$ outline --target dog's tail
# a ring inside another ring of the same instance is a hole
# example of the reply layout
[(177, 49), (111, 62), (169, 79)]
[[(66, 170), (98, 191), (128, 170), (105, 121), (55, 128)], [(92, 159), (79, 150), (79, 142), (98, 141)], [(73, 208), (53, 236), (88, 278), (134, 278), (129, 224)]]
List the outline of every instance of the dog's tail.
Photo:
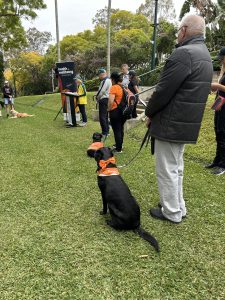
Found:
[(140, 227), (135, 230), (141, 238), (142, 238), (147, 241), (154, 247), (157, 252), (160, 252), (160, 248), (158, 243), (154, 236), (153, 236), (149, 233)]

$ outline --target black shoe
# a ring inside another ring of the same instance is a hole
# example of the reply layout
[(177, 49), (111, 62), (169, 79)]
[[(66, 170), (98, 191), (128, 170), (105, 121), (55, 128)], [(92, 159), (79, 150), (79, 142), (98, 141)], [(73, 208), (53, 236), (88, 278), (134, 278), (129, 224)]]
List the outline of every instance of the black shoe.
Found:
[(205, 164), (205, 168), (209, 169), (213, 168), (218, 167), (216, 163), (213, 162), (213, 163), (206, 165)]
[(217, 175), (221, 175), (225, 173), (225, 169), (223, 168), (218, 167), (218, 168), (213, 171), (212, 170), (212, 174)]
[(77, 127), (74, 125), (68, 124), (64, 127), (69, 128)]
[[(161, 210), (162, 206), (160, 203), (159, 204), (158, 202), (158, 206)], [(185, 215), (181, 217), (183, 218), (182, 219), (186, 218), (186, 215)]]
[(162, 212), (160, 208), (151, 208), (149, 212), (152, 217), (157, 219), (164, 220), (177, 224), (181, 223), (179, 222), (175, 222), (171, 220), (166, 218), (162, 213)]

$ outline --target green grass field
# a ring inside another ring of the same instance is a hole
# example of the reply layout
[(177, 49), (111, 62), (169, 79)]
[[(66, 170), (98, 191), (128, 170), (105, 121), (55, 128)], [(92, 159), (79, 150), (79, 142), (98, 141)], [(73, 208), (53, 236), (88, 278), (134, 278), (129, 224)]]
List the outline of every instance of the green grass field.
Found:
[[(146, 299), (159, 300), (225, 299), (225, 255), (224, 212), (225, 176), (214, 177), (203, 166), (213, 159), (215, 148), (213, 128), (213, 113), (210, 109), (211, 99), (208, 103), (198, 144), (186, 147), (185, 166), (184, 193), (188, 210), (188, 216), (181, 224), (177, 225), (153, 219), (148, 215), (149, 208), (155, 206), (159, 202), (154, 166), (154, 158), (150, 154), (149, 149), (144, 149), (139, 157), (127, 168), (122, 169), (121, 173), (140, 204), (142, 212), (142, 224), (144, 228), (154, 234), (161, 246), (161, 255), (157, 254), (154, 249), (132, 232), (116, 232), (105, 225), (105, 217), (98, 215), (101, 208), (101, 196), (97, 186), (95, 161), (86, 157), (86, 150), (91, 141), (92, 132), (99, 131), (99, 124), (91, 120), (91, 109), (95, 104), (89, 100), (88, 111), (89, 121), (87, 126), (82, 128), (64, 128), (61, 115), (55, 122), (53, 119), (60, 107), (60, 95), (48, 95), (42, 104), (35, 107), (30, 106), (42, 96), (16, 98), (16, 107), (17, 111), (35, 114), (34, 118), (18, 119), (0, 118), (1, 149), (0, 248), (0, 299), (70, 299), (123, 300)], [(136, 152), (146, 129), (143, 124), (126, 134), (124, 145), (124, 153), (118, 156), (118, 165), (127, 162)], [(113, 145), (112, 133), (106, 144)]]

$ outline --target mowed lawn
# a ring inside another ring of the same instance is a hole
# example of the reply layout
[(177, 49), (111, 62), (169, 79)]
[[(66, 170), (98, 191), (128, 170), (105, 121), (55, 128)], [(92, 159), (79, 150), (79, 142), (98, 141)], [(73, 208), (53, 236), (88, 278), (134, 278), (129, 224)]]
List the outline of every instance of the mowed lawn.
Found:
[[(86, 157), (86, 150), (91, 141), (92, 132), (99, 131), (99, 123), (91, 121), (91, 109), (95, 106), (90, 97), (88, 108), (89, 121), (87, 126), (82, 128), (65, 128), (60, 115), (56, 121), (52, 121), (60, 107), (60, 95), (47, 95), (44, 102), (34, 107), (30, 106), (43, 96), (16, 98), (16, 109), (20, 112), (33, 113), (36, 117), (23, 119), (0, 119), (1, 152), (0, 241), (0, 299), (66, 299), (127, 300), (140, 299), (159, 300), (225, 299), (225, 232), (224, 228), (225, 214), (225, 176), (214, 177), (203, 165), (212, 161), (215, 150), (213, 127), (213, 112), (209, 109), (212, 99), (208, 102), (198, 144), (186, 147), (185, 162), (184, 194), (188, 210), (188, 216), (181, 224), (177, 225), (153, 219), (148, 214), (149, 208), (157, 205), (159, 199), (155, 174), (154, 159), (150, 154), (149, 148), (143, 150), (137, 159), (128, 167), (121, 170), (121, 174), (140, 203), (142, 214), (142, 226), (158, 239), (162, 251), (158, 255), (151, 246), (132, 232), (117, 232), (106, 226), (105, 217), (98, 215), (101, 208), (101, 198), (96, 179), (96, 162)], [(119, 165), (127, 162), (137, 152), (146, 127), (142, 124), (125, 135), (124, 153), (117, 157)], [(112, 133), (106, 144), (110, 146), (114, 143)]]

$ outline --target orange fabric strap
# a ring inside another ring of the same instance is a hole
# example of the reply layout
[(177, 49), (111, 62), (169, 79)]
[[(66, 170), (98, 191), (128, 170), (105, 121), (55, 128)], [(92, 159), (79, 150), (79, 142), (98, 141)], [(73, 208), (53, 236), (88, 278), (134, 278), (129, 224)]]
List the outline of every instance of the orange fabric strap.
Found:
[(104, 175), (106, 176), (119, 175), (119, 172), (117, 168), (105, 168), (107, 169), (102, 170), (104, 169), (100, 169), (97, 173), (99, 176)]
[(108, 168), (107, 167), (110, 163), (115, 165), (116, 161), (114, 157), (112, 157), (107, 160), (100, 160), (99, 163), (99, 167), (101, 167), (101, 168), (98, 172), (97, 171), (98, 175), (104, 175), (108, 176), (115, 175), (119, 175), (119, 172), (117, 168), (116, 167)]
[(105, 146), (104, 145), (102, 142), (94, 142), (96, 143), (92, 143), (89, 147), (88, 150), (97, 150)]

